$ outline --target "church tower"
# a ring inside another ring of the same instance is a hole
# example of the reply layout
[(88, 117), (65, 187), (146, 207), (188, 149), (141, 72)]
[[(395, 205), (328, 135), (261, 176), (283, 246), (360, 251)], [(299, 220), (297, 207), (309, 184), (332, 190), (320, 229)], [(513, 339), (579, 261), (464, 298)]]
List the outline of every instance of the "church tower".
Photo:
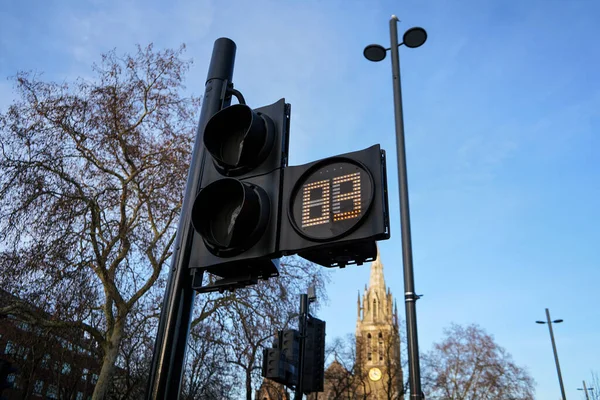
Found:
[(377, 258), (371, 265), (369, 286), (365, 286), (362, 300), (359, 292), (357, 305), (356, 348), (357, 372), (364, 383), (363, 386), (369, 400), (402, 400), (403, 388), (403, 380), (400, 359), (400, 343), (397, 306), (389, 289), (385, 284), (382, 262), (378, 251)]

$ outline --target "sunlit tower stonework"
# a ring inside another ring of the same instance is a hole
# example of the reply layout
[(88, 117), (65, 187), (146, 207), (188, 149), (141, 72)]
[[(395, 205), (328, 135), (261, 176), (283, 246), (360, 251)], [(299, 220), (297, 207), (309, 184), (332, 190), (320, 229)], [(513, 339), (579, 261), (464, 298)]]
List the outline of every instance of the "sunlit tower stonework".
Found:
[(400, 342), (397, 307), (393, 299), (390, 289), (386, 287), (381, 259), (378, 252), (377, 258), (371, 265), (369, 286), (365, 288), (362, 298), (359, 293), (357, 308), (356, 343), (357, 374), (361, 377), (368, 399), (401, 399), (403, 392), (402, 386), (403, 382), (400, 355)]

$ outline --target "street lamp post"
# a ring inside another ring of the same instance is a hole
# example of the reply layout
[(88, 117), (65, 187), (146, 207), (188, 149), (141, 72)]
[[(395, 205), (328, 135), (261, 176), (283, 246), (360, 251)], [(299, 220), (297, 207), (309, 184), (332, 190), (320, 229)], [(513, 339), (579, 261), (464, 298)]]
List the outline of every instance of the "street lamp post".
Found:
[(588, 391), (592, 391), (595, 389), (593, 388), (587, 388), (585, 380), (583, 382), (583, 388), (579, 388), (576, 390), (583, 390), (585, 392), (586, 400), (589, 400), (589, 396)]
[(553, 321), (550, 318), (549, 308), (545, 309), (547, 320), (546, 322), (542, 321), (536, 321), (536, 323), (541, 324), (548, 324), (554, 355), (557, 371), (559, 382), (563, 400), (566, 400), (565, 390), (564, 388), (557, 351), (554, 337), (552, 327), (552, 323), (562, 323), (563, 321), (562, 319), (558, 319)]
[(391, 46), (387, 49), (380, 45), (369, 45), (364, 50), (364, 56), (371, 61), (378, 62), (385, 58), (387, 50), (391, 50), (396, 140), (398, 172), (399, 200), (401, 227), (405, 297), (405, 304), (407, 327), (407, 344), (409, 367), (410, 398), (414, 400), (422, 399), (419, 359), (416, 308), (416, 302), (419, 297), (415, 291), (412, 252), (409, 205), (405, 145), (401, 87), (399, 53), (399, 46), (403, 44), (407, 47), (414, 48), (421, 46), (427, 40), (427, 34), (424, 29), (417, 27), (407, 30), (403, 36), (403, 42), (399, 44), (397, 29), (398, 18), (393, 14), (390, 20), (390, 32)]

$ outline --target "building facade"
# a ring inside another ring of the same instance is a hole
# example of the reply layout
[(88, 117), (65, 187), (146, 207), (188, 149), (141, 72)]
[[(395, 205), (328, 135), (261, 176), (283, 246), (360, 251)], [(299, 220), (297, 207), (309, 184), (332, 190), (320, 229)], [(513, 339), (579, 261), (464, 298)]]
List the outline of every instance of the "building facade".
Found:
[[(96, 342), (90, 338), (64, 330), (38, 327), (17, 319), (12, 315), (0, 315), (0, 359), (9, 362), (17, 369), (16, 373), (9, 375), (8, 380), (12, 387), (2, 393), (7, 400), (36, 399), (57, 399), (86, 400), (90, 399), (99, 373), (100, 365)], [(7, 304), (11, 295), (4, 291), (0, 291), (0, 304)]]

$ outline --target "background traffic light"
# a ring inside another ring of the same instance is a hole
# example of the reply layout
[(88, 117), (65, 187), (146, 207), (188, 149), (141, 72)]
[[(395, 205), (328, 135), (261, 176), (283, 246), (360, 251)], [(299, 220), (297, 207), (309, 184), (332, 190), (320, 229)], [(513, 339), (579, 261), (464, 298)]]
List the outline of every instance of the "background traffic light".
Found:
[(281, 349), (287, 361), (295, 365), (297, 365), (299, 358), (299, 332), (293, 329), (290, 329), (282, 331), (280, 343), (281, 343)]
[(303, 378), (303, 386), (302, 384), (303, 393), (322, 392), (324, 389), (324, 374), (325, 352), (325, 321), (315, 318), (309, 318), (307, 322), (306, 333), (304, 357)]
[(288, 167), (284, 170), (283, 205), (284, 212), (281, 219), (280, 251), (284, 254), (297, 254), (308, 260), (327, 267), (340, 266), (371, 261), (376, 257), (376, 241), (390, 238), (385, 154), (378, 144), (364, 150), (340, 155), (299, 166)]
[(297, 384), (298, 380), (299, 364), (299, 355), (300, 336), (299, 331), (293, 329), (289, 329), (281, 332), (280, 340), (281, 350), (285, 358), (287, 375), (286, 376), (286, 383), (288, 386)]
[(285, 383), (285, 361), (283, 357), (280, 349), (274, 348), (263, 349), (263, 355), (262, 376), (269, 379), (279, 383)]
[(290, 106), (282, 99), (274, 104), (253, 110), (245, 104), (238, 104), (222, 109), (209, 120), (204, 130), (203, 142), (206, 150), (200, 188), (192, 209), (192, 223), (196, 232), (190, 264), (190, 268), (203, 268), (216, 275), (223, 277), (237, 276), (245, 271), (260, 272), (261, 277), (269, 277), (278, 273), (270, 258), (278, 258), (279, 215), (281, 204), (282, 170), (287, 164), (289, 135)]

